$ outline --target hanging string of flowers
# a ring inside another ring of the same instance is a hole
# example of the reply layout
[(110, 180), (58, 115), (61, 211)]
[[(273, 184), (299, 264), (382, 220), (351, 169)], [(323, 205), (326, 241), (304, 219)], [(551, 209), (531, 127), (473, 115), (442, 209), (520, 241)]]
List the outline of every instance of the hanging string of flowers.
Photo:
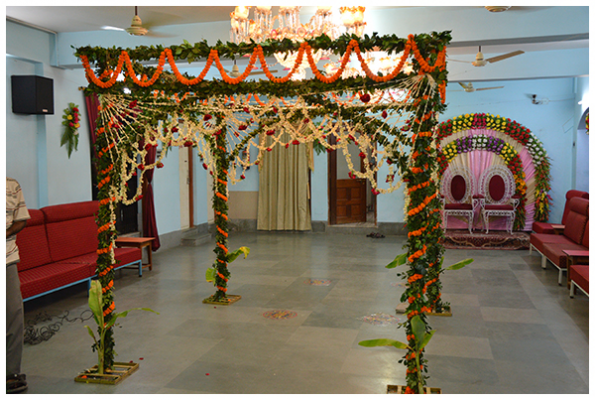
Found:
[(60, 146), (66, 145), (68, 156), (70, 158), (72, 151), (78, 149), (78, 145), (79, 137), (78, 129), (80, 126), (80, 118), (78, 106), (73, 103), (69, 103), (68, 108), (64, 109), (64, 113), (62, 117), (63, 120), (62, 123), (65, 127), (64, 131), (61, 137)]

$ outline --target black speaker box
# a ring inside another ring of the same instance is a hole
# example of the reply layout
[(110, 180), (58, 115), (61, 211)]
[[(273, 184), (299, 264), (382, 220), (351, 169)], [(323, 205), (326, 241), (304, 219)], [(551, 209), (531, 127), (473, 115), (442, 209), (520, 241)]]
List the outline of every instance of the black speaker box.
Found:
[(52, 79), (34, 75), (11, 75), (12, 95), (12, 109), (13, 113), (24, 114), (54, 114), (53, 83)]

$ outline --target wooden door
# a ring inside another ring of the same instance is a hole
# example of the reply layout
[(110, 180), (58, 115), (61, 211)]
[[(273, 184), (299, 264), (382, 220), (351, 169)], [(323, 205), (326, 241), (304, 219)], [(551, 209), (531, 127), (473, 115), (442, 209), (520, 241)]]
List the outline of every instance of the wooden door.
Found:
[[(331, 225), (361, 222), (366, 222), (366, 194), (367, 188), (365, 179), (337, 179), (337, 157), (343, 157), (342, 153), (338, 155), (336, 151), (333, 151), (328, 154), (328, 177), (329, 199), (329, 224)], [(329, 135), (329, 144), (335, 144), (335, 139), (334, 135)]]
[(360, 222), (366, 222), (366, 179), (337, 179), (336, 194), (336, 223), (340, 224)]

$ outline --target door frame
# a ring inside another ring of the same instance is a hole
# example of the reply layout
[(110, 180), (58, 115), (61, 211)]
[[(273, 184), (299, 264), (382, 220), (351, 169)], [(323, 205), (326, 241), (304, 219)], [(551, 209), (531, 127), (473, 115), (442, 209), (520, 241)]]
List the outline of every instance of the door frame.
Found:
[[(337, 223), (336, 197), (337, 189), (337, 157), (336, 150), (328, 152), (327, 162), (328, 168), (328, 190), (329, 206), (329, 225), (336, 225)], [(329, 135), (327, 141), (328, 144), (334, 146), (336, 143), (336, 139), (334, 135)]]
[[(337, 152), (336, 150), (328, 152), (327, 160), (328, 192), (329, 205), (328, 203), (329, 211), (328, 213), (329, 217), (329, 225), (337, 225), (337, 212), (336, 208), (337, 198)], [(377, 196), (372, 193), (372, 204), (374, 211), (374, 225), (377, 225)], [(334, 146), (336, 143), (336, 137), (333, 135), (329, 135), (327, 139), (327, 143)], [(360, 159), (360, 171), (364, 170), (364, 165), (363, 160)], [(374, 175), (374, 179), (377, 180), (377, 171)], [(366, 203), (366, 216), (367, 214), (367, 201)]]

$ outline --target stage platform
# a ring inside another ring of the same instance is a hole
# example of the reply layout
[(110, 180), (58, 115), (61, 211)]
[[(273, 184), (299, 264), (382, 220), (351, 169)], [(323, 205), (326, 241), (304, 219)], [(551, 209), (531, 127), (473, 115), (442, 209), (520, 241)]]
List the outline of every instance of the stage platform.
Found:
[(515, 250), (528, 249), (530, 242), (530, 232), (514, 232), (511, 234), (505, 231), (491, 231), (487, 234), (483, 231), (474, 231), (471, 235), (468, 230), (453, 230), (449, 229), (445, 231), (442, 243), (446, 249), (479, 249), (492, 250), (496, 249), (509, 250)]

